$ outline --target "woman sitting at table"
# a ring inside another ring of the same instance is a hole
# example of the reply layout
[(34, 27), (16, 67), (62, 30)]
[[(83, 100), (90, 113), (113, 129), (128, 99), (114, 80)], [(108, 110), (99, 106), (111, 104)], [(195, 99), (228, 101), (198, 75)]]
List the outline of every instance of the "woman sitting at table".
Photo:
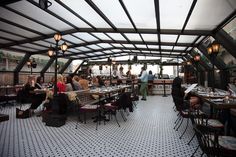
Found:
[(181, 85), (182, 83), (182, 79), (180, 77), (176, 77), (173, 81), (172, 86), (172, 93), (171, 91), (172, 97), (179, 98), (180, 98), (181, 101), (180, 102), (182, 101), (181, 105), (182, 104), (184, 105), (184, 99), (186, 100), (190, 100), (189, 101), (190, 106), (182, 106), (181, 108), (189, 108), (189, 107), (193, 109), (196, 108), (198, 108), (200, 103), (200, 99), (197, 97), (186, 94), (188, 95), (186, 95), (182, 89)]
[(66, 79), (66, 89), (67, 93), (69, 91), (75, 91), (76, 89), (75, 90), (75, 85), (74, 84), (71, 76), (67, 76)]
[(43, 89), (42, 86), (43, 80), (41, 76), (39, 76), (38, 78), (37, 76), (36, 83), (31, 86), (31, 90), (32, 88), (33, 90), (28, 92), (33, 93), (31, 94), (32, 96), (32, 103), (30, 107), (31, 110), (33, 111), (38, 108), (39, 105), (44, 101), (46, 97), (46, 93), (42, 92), (44, 93), (38, 92), (40, 93), (37, 93), (37, 89)]
[[(38, 89), (42, 89), (42, 77), (38, 76), (36, 80), (37, 80), (35, 84), (35, 77), (33, 76), (28, 76), (28, 78), (27, 82), (23, 88), (22, 93), (25, 93), (22, 95), (20, 95), (28, 98), (31, 98), (31, 104), (28, 110), (30, 110), (31, 115), (33, 113), (35, 109), (37, 109), (40, 104), (44, 101), (46, 97), (46, 93), (37, 93), (36, 90)], [(23, 112), (19, 112), (19, 115), (23, 114)]]

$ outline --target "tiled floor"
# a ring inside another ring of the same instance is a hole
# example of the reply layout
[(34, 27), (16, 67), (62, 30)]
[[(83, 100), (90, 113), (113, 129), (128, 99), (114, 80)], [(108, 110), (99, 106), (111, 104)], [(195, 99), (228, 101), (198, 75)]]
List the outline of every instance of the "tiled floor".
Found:
[[(97, 156), (104, 157), (122, 157), (126, 156), (139, 157), (179, 157), (190, 156), (195, 149), (197, 144), (196, 138), (188, 147), (187, 143), (193, 134), (191, 124), (184, 137), (181, 141), (179, 137), (183, 130), (183, 126), (177, 133), (173, 128), (173, 125), (176, 118), (176, 113), (172, 110), (173, 104), (171, 96), (166, 97), (156, 96), (149, 96), (147, 101), (139, 101), (136, 109), (126, 118), (128, 119), (125, 123), (118, 113), (118, 119), (120, 123), (121, 127), (118, 126), (114, 119), (105, 125), (103, 123), (99, 126), (97, 131), (95, 130), (96, 124), (91, 121), (87, 121), (87, 124), (80, 123), (78, 129), (75, 128), (77, 118), (74, 116), (70, 116), (65, 125), (59, 128), (47, 127), (42, 121), (41, 117), (36, 117), (36, 116), (26, 119), (15, 119), (15, 107), (5, 108), (0, 112), (10, 115), (10, 120), (5, 122), (0, 123), (0, 157), (35, 156), (64, 156), (93, 157)], [(195, 156), (200, 156), (202, 150), (199, 150)]]

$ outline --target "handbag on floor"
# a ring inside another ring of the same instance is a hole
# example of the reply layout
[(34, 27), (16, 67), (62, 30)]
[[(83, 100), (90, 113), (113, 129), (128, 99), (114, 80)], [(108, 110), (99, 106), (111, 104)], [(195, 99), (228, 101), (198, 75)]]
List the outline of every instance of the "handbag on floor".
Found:
[(18, 108), (16, 108), (16, 118), (22, 119), (29, 118), (31, 116), (30, 109), (25, 110), (25, 111)]

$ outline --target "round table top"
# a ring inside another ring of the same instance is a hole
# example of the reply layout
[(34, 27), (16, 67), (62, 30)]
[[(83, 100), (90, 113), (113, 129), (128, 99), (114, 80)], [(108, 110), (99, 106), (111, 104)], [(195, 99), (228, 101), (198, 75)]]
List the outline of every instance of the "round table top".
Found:
[(219, 136), (218, 141), (219, 141), (219, 145), (224, 148), (229, 150), (233, 150), (236, 151), (236, 138), (231, 136)]

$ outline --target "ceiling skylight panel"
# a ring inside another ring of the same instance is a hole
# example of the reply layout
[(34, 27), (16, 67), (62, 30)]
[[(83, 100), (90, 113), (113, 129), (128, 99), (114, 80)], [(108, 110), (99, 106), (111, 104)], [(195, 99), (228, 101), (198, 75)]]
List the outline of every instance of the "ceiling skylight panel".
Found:
[(187, 47), (176, 46), (175, 45), (174, 50), (185, 50), (186, 48)]
[(127, 40), (119, 33), (107, 33), (112, 39), (117, 40)]
[(0, 23), (1, 29), (5, 30), (18, 34), (23, 35), (21, 36), (31, 37), (40, 36), (36, 34), (29, 31), (27, 31), (18, 27), (17, 27), (13, 25), (8, 24), (0, 21)]
[(57, 2), (53, 1), (52, 0), (52, 4), (48, 9), (54, 12), (61, 17), (73, 24), (79, 28), (82, 27), (88, 28), (89, 27), (91, 27), (73, 14), (67, 10), (59, 4)]
[(236, 5), (235, 1), (231, 1), (231, 3), (230, 4), (228, 0), (198, 0), (192, 14), (186, 27), (186, 29), (190, 29), (192, 30), (196, 29), (201, 30), (212, 30), (218, 26), (223, 20), (235, 10), (236, 6)]
[(159, 49), (159, 45), (148, 45), (148, 48), (153, 49)]
[(172, 50), (173, 46), (161, 46), (161, 49)]
[(142, 40), (139, 35), (140, 34), (134, 33), (125, 33), (125, 34), (130, 41), (142, 41)]
[(161, 34), (160, 37), (161, 35), (161, 42), (175, 42), (177, 38), (177, 35), (165, 35)]
[(192, 43), (197, 37), (198, 36), (184, 35), (180, 35), (179, 40), (178, 38), (178, 43)]
[(26, 39), (15, 35), (9, 34), (5, 32), (0, 31), (0, 37), (3, 37), (15, 40), (23, 40)]
[(87, 47), (97, 50), (95, 49), (101, 49), (99, 46), (95, 45), (88, 45)]
[(91, 49), (84, 47), (78, 47), (79, 50), (84, 51), (91, 51)]
[(46, 24), (58, 30), (63, 30), (72, 29), (72, 27), (71, 27), (65, 23), (49, 14), (43, 10), (26, 1), (18, 1), (20, 2), (10, 4), (9, 6), (18, 11), (19, 11), (24, 14), (34, 19), (36, 19), (41, 22)]
[(74, 33), (74, 35), (88, 42), (91, 41), (96, 41), (97, 39), (93, 36), (87, 33), (81, 32), (77, 32), (79, 33)]
[(124, 3), (132, 18), (134, 22), (138, 29), (139, 28), (149, 28), (156, 29), (156, 21), (155, 12), (154, 1), (152, 0), (123, 0)]
[(125, 46), (127, 48), (133, 48), (135, 47), (131, 44), (123, 44), (123, 46)]
[(92, 52), (96, 55), (100, 55), (105, 53), (99, 52)]
[[(120, 52), (122, 50), (118, 49), (114, 49), (111, 51), (116, 52)], [(104, 50), (104, 52), (105, 52), (105, 51)]]
[(30, 20), (19, 15), (8, 10), (4, 8), (1, 8), (0, 14), (0, 18), (1, 17), (7, 20), (11, 21), (15, 23), (17, 23), (28, 28), (30, 28), (34, 30), (41, 30), (39, 31), (46, 34), (47, 33), (51, 33), (53, 30), (50, 29), (41, 25)]
[(63, 0), (63, 4), (64, 3), (74, 11), (76, 12), (85, 19), (89, 22), (96, 27), (101, 28), (110, 28), (110, 27), (102, 18), (99, 14), (98, 15), (94, 9), (87, 4), (85, 0)]
[(111, 40), (108, 36), (103, 33), (91, 33), (100, 39), (103, 40)]
[(124, 47), (120, 44), (114, 43), (115, 44), (110, 44), (113, 45), (115, 47)]
[(24, 46), (31, 47), (32, 48), (40, 50), (44, 50), (46, 48), (44, 47), (43, 47), (36, 45), (28, 43), (19, 45), (20, 47), (21, 45)]
[(0, 43), (2, 44), (6, 44), (12, 42), (4, 39), (0, 39)]
[(192, 0), (160, 0), (160, 25), (161, 29), (182, 29), (183, 26), (186, 18), (191, 6), (192, 2)]
[(202, 39), (206, 36), (202, 36), (196, 41), (196, 45), (197, 44), (201, 41), (202, 41)]
[(69, 35), (63, 35), (62, 38), (72, 42), (76, 44), (83, 43), (85, 42), (73, 36)]
[(116, 27), (121, 28), (132, 28), (132, 24), (130, 22), (118, 0), (93, 0), (93, 1), (99, 8), (108, 18)]
[(99, 43), (101, 44), (96, 44), (104, 48), (106, 48), (113, 47), (109, 44), (105, 43)]
[(158, 42), (157, 34), (142, 34), (142, 36), (144, 40), (145, 41), (149, 41)]
[(136, 47), (139, 48), (147, 48), (146, 45), (142, 44), (144, 45), (138, 44), (136, 44)]
[(19, 49), (25, 51), (29, 51), (33, 52), (37, 51), (37, 50), (29, 48), (18, 46), (11, 46), (11, 48), (14, 48)]

